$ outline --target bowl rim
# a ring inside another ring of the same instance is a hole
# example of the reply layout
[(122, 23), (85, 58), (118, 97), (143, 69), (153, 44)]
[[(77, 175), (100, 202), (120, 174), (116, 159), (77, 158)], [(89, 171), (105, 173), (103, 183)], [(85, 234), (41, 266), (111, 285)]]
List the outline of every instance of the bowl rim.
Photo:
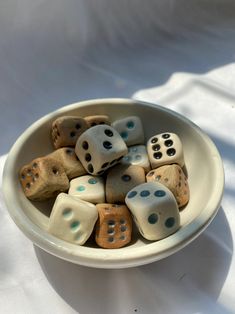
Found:
[[(124, 268), (137, 266), (147, 264), (159, 260), (168, 256), (183, 248), (197, 237), (209, 224), (215, 216), (220, 206), (223, 194), (224, 186), (224, 172), (222, 160), (218, 151), (215, 145), (208, 135), (201, 130), (198, 126), (187, 118), (172, 110), (159, 105), (138, 100), (121, 98), (102, 98), (83, 101), (64, 106), (44, 116), (35, 122), (24, 131), (16, 141), (9, 152), (4, 166), (2, 187), (4, 199), (9, 213), (15, 223), (28, 238), (35, 244), (49, 253), (68, 261), (85, 266), (100, 268)], [(14, 165), (22, 144), (34, 131), (48, 120), (69, 110), (101, 104), (106, 105), (114, 104), (125, 105), (129, 104), (133, 105), (137, 104), (144, 107), (161, 110), (188, 124), (198, 133), (209, 148), (212, 156), (212, 162), (216, 176), (215, 188), (213, 190), (207, 205), (195, 219), (172, 235), (160, 241), (153, 242), (147, 245), (133, 248), (127, 247), (111, 250), (79, 246), (79, 250), (75, 250), (75, 245), (59, 239), (49, 234), (31, 221), (20, 206), (17, 199), (12, 197), (12, 188), (15, 178)]]

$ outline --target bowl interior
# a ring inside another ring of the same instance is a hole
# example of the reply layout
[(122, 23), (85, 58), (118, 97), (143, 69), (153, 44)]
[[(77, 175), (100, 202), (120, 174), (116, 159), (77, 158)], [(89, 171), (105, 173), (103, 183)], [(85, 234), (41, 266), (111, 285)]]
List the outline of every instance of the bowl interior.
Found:
[[(136, 259), (135, 250), (140, 256), (139, 263), (145, 263), (144, 257), (137, 249), (145, 249), (141, 252), (155, 260), (170, 254), (174, 251), (188, 242), (207, 225), (215, 214), (220, 202), (223, 189), (223, 171), (220, 157), (213, 143), (200, 129), (191, 122), (178, 114), (159, 106), (154, 106), (136, 101), (114, 100), (104, 100), (88, 101), (64, 107), (57, 111), (42, 118), (25, 131), (13, 147), (9, 155), (4, 175), (4, 193), (9, 210), (14, 220), (21, 228), (34, 242), (48, 251), (61, 257), (82, 264), (93, 266), (93, 263), (85, 262), (80, 258), (82, 254), (87, 254), (86, 259), (101, 259), (100, 266), (105, 267), (105, 260), (109, 261), (106, 265), (122, 266), (121, 260), (125, 261), (121, 253), (130, 254), (130, 259)], [(57, 117), (63, 115), (74, 115), (85, 116), (96, 114), (108, 114), (112, 121), (130, 115), (136, 115), (140, 117), (143, 123), (146, 140), (153, 135), (164, 132), (173, 132), (179, 135), (183, 145), (186, 169), (190, 191), (190, 200), (186, 207), (180, 211), (181, 221), (181, 228), (175, 234), (161, 241), (151, 242), (144, 239), (135, 231), (131, 245), (117, 250), (105, 250), (94, 246), (92, 242), (88, 242), (83, 248), (67, 243), (46, 233), (50, 212), (53, 205), (53, 200), (45, 202), (31, 202), (25, 197), (20, 185), (18, 178), (19, 169), (34, 158), (45, 155), (53, 151), (50, 136), (51, 123)], [(12, 192), (14, 196), (14, 201), (9, 201), (9, 196)], [(27, 226), (23, 223), (26, 218)], [(76, 257), (71, 259), (70, 254)], [(96, 257), (91, 254), (95, 253)]]

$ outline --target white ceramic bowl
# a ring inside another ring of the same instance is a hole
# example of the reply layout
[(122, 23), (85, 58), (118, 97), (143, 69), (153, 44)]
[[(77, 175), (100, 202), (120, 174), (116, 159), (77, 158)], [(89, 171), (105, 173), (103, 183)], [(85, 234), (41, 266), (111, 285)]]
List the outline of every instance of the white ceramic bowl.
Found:
[[(14, 221), (25, 234), (30, 239), (38, 246), (50, 253), (68, 261), (79, 264), (99, 268), (125, 268), (145, 264), (159, 260), (179, 250), (196, 238), (208, 225), (217, 213), (222, 197), (224, 185), (224, 175), (222, 162), (219, 154), (215, 146), (208, 136), (198, 127), (190, 121), (177, 113), (159, 106), (133, 100), (121, 99), (100, 99), (96, 100), (85, 101), (67, 106), (47, 115), (36, 122), (21, 135), (12, 148), (9, 154), (5, 165), (3, 177), (3, 190), (6, 203), (10, 214)], [(39, 203), (29, 201), (24, 195), (18, 179), (18, 174), (20, 167), (34, 158), (48, 154), (53, 150), (49, 137), (51, 124), (54, 119), (62, 115), (74, 115), (85, 116), (94, 114), (108, 114), (113, 120), (130, 115), (138, 115), (142, 120), (144, 127), (146, 139), (155, 134), (166, 132), (175, 132), (182, 140), (191, 196), (188, 204), (181, 212), (181, 227), (176, 233), (160, 241), (152, 242), (145, 240), (139, 235), (135, 235), (132, 243), (127, 247), (109, 250), (95, 247), (91, 245), (79, 246), (61, 240), (47, 233), (48, 217), (53, 203), (49, 202)]]

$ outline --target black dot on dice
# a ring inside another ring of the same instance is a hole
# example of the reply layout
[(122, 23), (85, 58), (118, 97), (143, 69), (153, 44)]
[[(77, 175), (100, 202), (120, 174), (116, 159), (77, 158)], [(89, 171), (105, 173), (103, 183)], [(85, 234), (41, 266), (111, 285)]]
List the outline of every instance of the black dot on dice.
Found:
[(170, 156), (174, 156), (176, 152), (177, 151), (173, 148), (171, 148), (167, 150), (167, 155)]
[(166, 147), (169, 147), (173, 145), (173, 141), (171, 140), (166, 140), (164, 143)]
[(91, 173), (95, 172), (94, 171), (94, 169), (92, 165), (93, 164), (89, 164), (87, 167), (88, 171)]
[(166, 133), (162, 135), (162, 138), (166, 139), (170, 137), (170, 134)]
[(70, 133), (70, 137), (75, 137), (76, 133), (73, 131), (71, 132)]
[(159, 139), (155, 137), (151, 140), (151, 144), (152, 142), (153, 144), (157, 142), (158, 140)]
[(91, 156), (88, 152), (85, 156), (85, 160), (88, 162), (91, 161)]
[(129, 182), (131, 180), (131, 176), (126, 174), (125, 174), (121, 177), (124, 182)]
[(84, 141), (82, 144), (83, 149), (86, 150), (89, 148), (88, 142)]
[(161, 152), (157, 152), (153, 154), (153, 157), (156, 159), (161, 159), (162, 155), (162, 153)]
[(81, 126), (78, 122), (75, 126), (75, 127), (77, 130), (81, 128)]
[(104, 133), (109, 137), (112, 137), (113, 136), (113, 132), (109, 129), (105, 129)]
[(160, 149), (160, 145), (158, 144), (156, 144), (152, 146), (153, 151), (158, 151)]
[(112, 143), (111, 143), (108, 141), (104, 141), (103, 143), (103, 147), (108, 150), (111, 149), (112, 149)]
[(106, 168), (109, 164), (107, 161), (106, 163), (104, 163), (101, 167), (102, 169)]

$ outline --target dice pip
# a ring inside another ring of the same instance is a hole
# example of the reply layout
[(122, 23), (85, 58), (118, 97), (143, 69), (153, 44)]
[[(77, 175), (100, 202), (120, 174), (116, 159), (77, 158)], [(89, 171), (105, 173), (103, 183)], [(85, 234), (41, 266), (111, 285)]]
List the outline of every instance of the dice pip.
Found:
[(106, 199), (108, 203), (125, 203), (125, 198), (127, 193), (134, 187), (145, 182), (145, 172), (143, 168), (139, 166), (131, 165), (117, 165), (108, 171), (106, 182)]
[(67, 176), (61, 163), (53, 158), (47, 157), (48, 156), (35, 159), (31, 162), (21, 168), (19, 176), (22, 187), (27, 198), (31, 200), (40, 201), (45, 200), (57, 195), (60, 192), (64, 192), (68, 190), (69, 186), (69, 181)]
[(119, 120), (117, 120), (112, 123), (112, 127), (116, 129), (128, 146), (130, 146), (140, 144), (144, 144), (144, 132), (141, 120), (138, 116), (130, 116)]
[(145, 172), (148, 172), (151, 168), (150, 169), (150, 164), (146, 148), (144, 145), (138, 145), (134, 146), (128, 147), (128, 151), (127, 155), (124, 156), (121, 161), (122, 164), (129, 164), (136, 165), (140, 166), (144, 168)]
[(182, 143), (180, 139), (176, 134), (168, 132), (164, 133), (162, 133), (154, 136), (149, 139), (147, 143), (147, 149), (152, 169), (154, 169), (163, 165), (176, 163), (177, 164), (182, 167), (184, 166), (184, 161), (183, 148)]
[(84, 118), (79, 117), (75, 116), (62, 116), (53, 121), (52, 126), (52, 130), (51, 132), (53, 144), (56, 149), (62, 147), (71, 146), (75, 146), (76, 142), (79, 137), (88, 127), (88, 125)]
[(98, 204), (96, 206), (98, 210), (98, 218), (95, 229), (95, 238), (96, 242), (100, 247), (110, 249), (114, 249), (122, 247), (126, 245), (131, 241), (132, 227), (132, 221), (130, 213), (128, 209), (125, 205), (107, 204)]
[(138, 228), (143, 237), (149, 240), (159, 240), (164, 238), (168, 236), (177, 231), (180, 226), (180, 217), (177, 203), (174, 196), (170, 190), (163, 185), (157, 182), (149, 182), (140, 185), (131, 190), (127, 195), (125, 200), (127, 205), (131, 212)]
[(109, 117), (106, 115), (96, 115), (92, 116), (87, 116), (84, 118), (87, 123), (89, 128), (97, 125), (104, 124), (109, 125), (111, 124), (110, 121)]
[(84, 168), (86, 169), (88, 173), (95, 175), (99, 175), (104, 173), (104, 171), (116, 164), (120, 161), (123, 156), (127, 153), (127, 147), (125, 143), (121, 137), (116, 130), (111, 127), (107, 125), (99, 125), (88, 129), (80, 136), (76, 144), (75, 151)]
[(105, 192), (104, 181), (102, 177), (89, 175), (84, 175), (86, 176), (81, 176), (70, 181), (70, 187), (68, 193), (68, 194), (81, 199), (95, 204), (100, 203), (104, 203), (105, 201)]
[(187, 179), (182, 169), (176, 164), (171, 164), (173, 165), (168, 165), (162, 166), (154, 170), (152, 170), (146, 175), (147, 182), (157, 181), (164, 185), (172, 192), (175, 197), (179, 207), (181, 207), (187, 204), (189, 200), (189, 196), (190, 194)]
[(49, 219), (48, 232), (65, 241), (79, 245), (83, 245), (87, 240), (90, 236), (93, 230), (96, 221), (98, 217), (98, 212), (95, 205), (84, 201), (70, 195), (64, 193), (60, 193), (57, 197), (55, 202)]
[(64, 169), (67, 176), (68, 176), (69, 180), (75, 177), (78, 177), (87, 173), (81, 163), (78, 159), (75, 153), (74, 148), (70, 147), (64, 147), (54, 151), (54, 152), (48, 155), (48, 156), (57, 160), (60, 161)]

